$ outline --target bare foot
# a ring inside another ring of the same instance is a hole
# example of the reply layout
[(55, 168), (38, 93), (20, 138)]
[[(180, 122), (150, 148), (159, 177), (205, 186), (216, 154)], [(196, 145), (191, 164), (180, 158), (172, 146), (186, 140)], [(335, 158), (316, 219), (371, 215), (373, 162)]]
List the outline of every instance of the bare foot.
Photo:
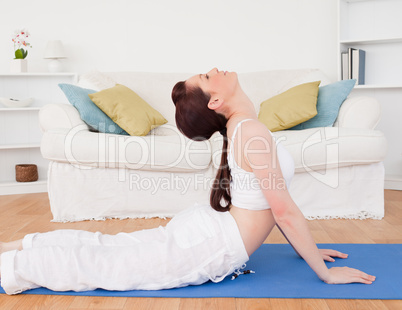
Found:
[(18, 240), (6, 243), (4, 242), (0, 242), (0, 254), (8, 251), (17, 250), (22, 250), (22, 239)]
[[(6, 243), (2, 242), (0, 242), (0, 255), (5, 252), (6, 252), (14, 250), (22, 250), (22, 239), (21, 239), (19, 240), (18, 240)], [(1, 278), (1, 257), (0, 259), (0, 280)]]

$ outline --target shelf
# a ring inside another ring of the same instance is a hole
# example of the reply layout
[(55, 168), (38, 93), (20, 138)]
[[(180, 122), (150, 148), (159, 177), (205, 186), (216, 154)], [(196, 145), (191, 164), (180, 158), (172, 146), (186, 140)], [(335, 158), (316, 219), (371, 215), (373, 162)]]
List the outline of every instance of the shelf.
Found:
[(0, 150), (15, 149), (19, 149), (36, 148), (40, 148), (40, 143), (33, 143), (31, 144), (16, 144), (0, 145)]
[[(33, 98), (36, 100), (30, 105), (25, 107), (7, 106), (0, 103), (0, 123), (4, 130), (0, 131), (0, 175), (3, 179), (0, 182), (0, 200), (2, 195), (42, 192), (47, 192), (47, 177), (48, 161), (42, 157), (40, 150), (42, 135), (40, 131), (39, 112), (42, 107), (48, 104), (58, 102), (67, 102), (66, 98), (57, 85), (60, 83), (76, 83), (78, 79), (78, 74), (74, 72), (62, 72), (58, 73), (42, 72), (11, 73), (3, 71), (0, 74), (0, 97), (11, 98)], [(37, 165), (40, 179), (34, 182), (15, 182), (14, 165), (20, 163), (34, 163)]]
[(402, 88), (402, 84), (398, 84), (400, 85), (357, 85), (353, 88), (358, 89), (393, 89)]
[(0, 111), (30, 111), (38, 111), (42, 108), (40, 107), (24, 107), (14, 108), (0, 107)]
[(349, 3), (363, 2), (376, 1), (374, 0), (343, 0), (344, 2)]
[(56, 76), (54, 77), (67, 76), (76, 76), (77, 74), (78, 73), (66, 72), (51, 73), (47, 72), (25, 72), (23, 73), (0, 73), (0, 77), (17, 76), (15, 77), (28, 76), (40, 76), (49, 77)]
[(382, 38), (372, 39), (346, 40), (342, 40), (341, 39), (340, 44), (355, 45), (360, 45), (377, 44), (396, 43), (402, 43), (402, 37), (395, 37), (393, 38)]

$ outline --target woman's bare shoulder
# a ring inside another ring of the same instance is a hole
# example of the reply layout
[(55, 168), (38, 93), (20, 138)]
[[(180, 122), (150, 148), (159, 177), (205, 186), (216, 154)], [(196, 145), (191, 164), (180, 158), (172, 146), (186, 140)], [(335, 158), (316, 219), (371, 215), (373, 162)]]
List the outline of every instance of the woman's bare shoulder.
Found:
[(271, 133), (267, 127), (262, 123), (258, 120), (253, 119), (251, 120), (243, 123), (242, 134), (243, 137), (247, 138), (258, 137), (265, 138), (269, 141), (271, 141), (272, 137)]

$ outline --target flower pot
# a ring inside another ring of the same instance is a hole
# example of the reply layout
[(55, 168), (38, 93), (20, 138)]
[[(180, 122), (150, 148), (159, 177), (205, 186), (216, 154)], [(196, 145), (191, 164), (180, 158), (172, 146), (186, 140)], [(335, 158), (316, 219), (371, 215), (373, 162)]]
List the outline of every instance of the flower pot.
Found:
[(27, 72), (27, 59), (13, 59), (11, 63), (10, 71), (13, 73), (18, 73)]

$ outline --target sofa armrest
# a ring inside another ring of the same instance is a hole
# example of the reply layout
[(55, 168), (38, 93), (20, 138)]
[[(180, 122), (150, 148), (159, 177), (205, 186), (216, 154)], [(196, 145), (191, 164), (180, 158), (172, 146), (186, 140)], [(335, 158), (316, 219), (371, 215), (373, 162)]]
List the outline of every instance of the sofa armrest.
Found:
[(359, 128), (375, 129), (380, 119), (381, 113), (381, 106), (377, 100), (371, 97), (366, 97), (360, 96), (358, 97), (347, 98), (343, 103), (341, 107), (337, 118), (334, 124), (334, 127)]
[(80, 125), (85, 125), (89, 131), (89, 126), (84, 122), (82, 120), (79, 113), (75, 107), (71, 105), (67, 104), (47, 104), (40, 109), (39, 114), (39, 122), (42, 132), (52, 129), (59, 128), (73, 128)]

